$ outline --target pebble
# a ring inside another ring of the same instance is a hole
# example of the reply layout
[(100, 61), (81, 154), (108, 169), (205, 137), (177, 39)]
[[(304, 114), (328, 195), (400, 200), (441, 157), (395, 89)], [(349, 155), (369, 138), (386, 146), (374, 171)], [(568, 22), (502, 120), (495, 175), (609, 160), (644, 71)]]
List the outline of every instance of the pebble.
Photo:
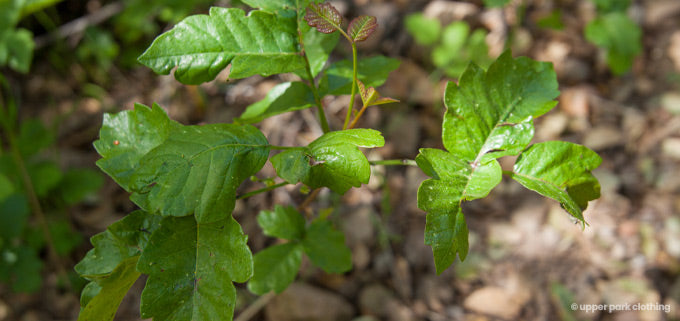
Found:
[[(676, 92), (668, 92), (661, 96), (661, 100), (660, 102), (662, 107), (669, 112), (676, 115), (680, 114), (680, 93)], [(680, 52), (680, 43), (678, 49)], [(677, 58), (680, 60), (680, 57)], [(680, 64), (680, 61), (677, 62)]]
[(6, 320), (10, 313), (10, 308), (4, 301), (0, 300), (0, 321)]
[(464, 301), (464, 307), (469, 310), (480, 313), (500, 318), (513, 320), (517, 318), (522, 307), (521, 302), (508, 291), (500, 287), (488, 286), (477, 290), (470, 294)]
[(623, 142), (623, 136), (621, 132), (618, 128), (613, 127), (604, 125), (604, 126), (595, 127), (587, 132), (583, 140), (583, 145), (593, 150), (598, 151), (619, 145)]
[(662, 153), (666, 156), (676, 160), (680, 160), (680, 138), (676, 137), (670, 137), (672, 138), (667, 138), (663, 140), (662, 145)]
[(359, 304), (361, 311), (365, 314), (371, 314), (380, 317), (386, 317), (389, 313), (389, 307), (396, 299), (394, 292), (381, 284), (375, 283), (362, 288), (359, 294)]
[(560, 108), (568, 115), (579, 118), (587, 118), (589, 113), (589, 104), (590, 88), (585, 86), (580, 86), (576, 87), (573, 87), (563, 90), (560, 96)]
[(680, 259), (680, 219), (676, 217), (671, 218), (667, 219), (664, 225), (665, 227), (663, 240), (665, 249), (668, 254), (676, 258), (676, 259)]
[(325, 290), (303, 283), (293, 283), (282, 293), (276, 296), (266, 307), (265, 311), (266, 319), (270, 321), (288, 321), (311, 320), (346, 321), (351, 320), (355, 311), (351, 304), (346, 301), (343, 297), (329, 291)]
[(676, 71), (680, 72), (680, 31), (675, 31), (671, 37), (670, 42), (668, 49), (668, 53), (669, 57), (673, 62), (675, 66)]

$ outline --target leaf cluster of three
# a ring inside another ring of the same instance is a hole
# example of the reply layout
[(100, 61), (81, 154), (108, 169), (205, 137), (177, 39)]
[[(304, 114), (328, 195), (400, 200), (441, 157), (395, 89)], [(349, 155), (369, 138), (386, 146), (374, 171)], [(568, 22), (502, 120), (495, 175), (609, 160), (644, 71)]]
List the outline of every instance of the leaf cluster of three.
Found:
[[(141, 272), (150, 276), (142, 296), (142, 316), (160, 320), (231, 320), (236, 293), (232, 282), (244, 282), (254, 275), (248, 287), (254, 292), (280, 291), (294, 279), (303, 251), (316, 264), (328, 271), (340, 272), (349, 269), (349, 251), (344, 247), (342, 234), (333, 231), (329, 222), (320, 219), (306, 226), (299, 213), (290, 208), (277, 207), (274, 212), (263, 212), (257, 220), (268, 235), (286, 239), (290, 242), (263, 250), (253, 260), (240, 227), (231, 216), (239, 184), (262, 168), (272, 147), (258, 130), (250, 125), (218, 124), (186, 127), (171, 121), (159, 107), (149, 108), (139, 105), (134, 110), (106, 116), (99, 140), (94, 145), (103, 157), (97, 164), (131, 194), (131, 199), (142, 208), (93, 239), (94, 248), (78, 267), (78, 272), (92, 281), (83, 294), (81, 320), (116, 313), (103, 297), (120, 299)], [(438, 273), (450, 265), (457, 253), (463, 258), (467, 252), (467, 228), (460, 207), (461, 201), (484, 197), (500, 180), (501, 171), (496, 157), (521, 154), (511, 176), (527, 187), (559, 201), (574, 216), (582, 220), (581, 210), (600, 190), (590, 171), (599, 164), (599, 156), (581, 146), (553, 141), (526, 148), (533, 135), (532, 117), (538, 117), (554, 107), (553, 98), (559, 93), (551, 66), (524, 58), (514, 59), (507, 52), (486, 71), (472, 64), (461, 78), (460, 85), (449, 84), (446, 95), (447, 112), (443, 127), (444, 146), (449, 150), (422, 149), (416, 161), (423, 171), (433, 178), (422, 183), (418, 193), (418, 207), (428, 212), (425, 242), (432, 246)], [(264, 10), (254, 10), (247, 16), (239, 9), (212, 8), (209, 16), (192, 16), (158, 38), (139, 60), (162, 74), (176, 67), (175, 78), (186, 83), (198, 83), (212, 79), (230, 63), (232, 78), (290, 72), (320, 76), (319, 86), (312, 77), (307, 83), (292, 82), (268, 95), (251, 118), (240, 117), (241, 124), (291, 110), (283, 102), (300, 102), (298, 93), (308, 87), (314, 97), (322, 94), (346, 94), (347, 87), (354, 87), (353, 78), (337, 64), (321, 72), (330, 50), (323, 40), (313, 43), (301, 18), (300, 1), (244, 1)], [(288, 148), (270, 159), (279, 176), (290, 183), (302, 182), (312, 188), (327, 187), (339, 194), (368, 181), (370, 170), (368, 161), (356, 147), (380, 147), (385, 143), (379, 132), (367, 128), (329, 132), (305, 147)], [(312, 3), (307, 15), (313, 26), (341, 31), (334, 12), (329, 7)], [(359, 19), (344, 35), (352, 42), (363, 38), (362, 30), (371, 30), (371, 19)], [(375, 92), (363, 86), (362, 97), (365, 101), (379, 101)], [(294, 105), (298, 110), (319, 102), (317, 96), (311, 102)], [(304, 36), (296, 42), (297, 30)], [(177, 38), (187, 43), (178, 47)], [(315, 22), (314, 16), (325, 17)]]

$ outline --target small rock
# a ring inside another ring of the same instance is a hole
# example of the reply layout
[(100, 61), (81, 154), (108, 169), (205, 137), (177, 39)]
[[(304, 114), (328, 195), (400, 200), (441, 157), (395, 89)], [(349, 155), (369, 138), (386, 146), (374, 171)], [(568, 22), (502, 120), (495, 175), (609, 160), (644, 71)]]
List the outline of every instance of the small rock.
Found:
[(4, 301), (0, 300), (0, 321), (6, 320), (10, 313), (10, 308)]
[(665, 22), (676, 14), (680, 12), (680, 2), (676, 0), (657, 0), (646, 2), (647, 6), (644, 20), (646, 25), (651, 26), (656, 26), (663, 22)]
[(389, 304), (388, 321), (412, 321), (417, 320), (414, 315), (413, 311), (408, 307), (396, 301), (394, 301)]
[(353, 265), (356, 270), (364, 270), (370, 263), (370, 252), (366, 245), (362, 244), (358, 244), (352, 248), (352, 257)]
[(667, 138), (663, 140), (662, 145), (662, 151), (664, 155), (677, 160), (680, 160), (680, 138), (673, 137), (671, 138)]
[(598, 180), (601, 186), (600, 190), (602, 195), (610, 196), (616, 194), (621, 186), (621, 178), (608, 169), (600, 167), (591, 172)]
[(680, 71), (680, 31), (675, 31), (671, 37), (669, 46), (668, 51), (669, 58), (672, 60), (675, 66), (676, 71)]
[(423, 10), (424, 15), (431, 18), (438, 18), (445, 26), (452, 22), (464, 19), (465, 17), (475, 15), (478, 11), (478, 7), (471, 3), (452, 1), (436, 0), (430, 2)]
[(663, 240), (665, 249), (668, 254), (676, 258), (680, 259), (680, 219), (676, 217), (673, 217), (666, 220), (665, 224), (664, 236)]
[(359, 317), (352, 320), (353, 321), (380, 321), (380, 320), (372, 316), (361, 316)]
[(543, 140), (545, 141), (558, 138), (564, 131), (567, 128), (569, 120), (567, 116), (563, 113), (559, 112), (555, 112), (547, 115), (542, 118), (542, 120), (536, 129), (536, 135), (539, 140)]
[(412, 277), (409, 264), (407, 260), (404, 257), (398, 256), (395, 259), (395, 263), (393, 267), (392, 273), (394, 285), (398, 293), (402, 299), (407, 300), (411, 299), (413, 290), (411, 285), (412, 283)]
[[(661, 100), (661, 105), (664, 109), (673, 114), (680, 114), (680, 93), (674, 92), (669, 92), (662, 95)], [(680, 43), (678, 49), (680, 52)]]
[(644, 114), (637, 109), (625, 107), (623, 110), (623, 131), (626, 136), (628, 144), (632, 145), (631, 148), (636, 149), (637, 141), (647, 129), (647, 122)]
[(619, 145), (623, 142), (623, 136), (619, 129), (614, 127), (606, 126), (600, 126), (592, 129), (587, 132), (583, 140), (583, 144), (591, 149), (597, 151), (612, 147)]
[(502, 288), (492, 286), (488, 286), (472, 292), (464, 301), (464, 307), (475, 312), (481, 313), (505, 319), (516, 319), (522, 307), (519, 300), (506, 290)]
[(342, 228), (346, 237), (346, 242), (349, 246), (353, 246), (357, 244), (371, 245), (373, 243), (374, 235), (374, 225), (371, 217), (373, 213), (371, 206), (360, 206), (355, 210), (343, 219)]
[(587, 118), (589, 113), (589, 104), (590, 88), (585, 86), (577, 86), (579, 87), (574, 87), (563, 90), (560, 96), (560, 106), (563, 111), (568, 115), (575, 117), (582, 118)]
[(276, 296), (267, 306), (265, 310), (266, 319), (270, 321), (320, 321), (324, 320), (337, 321), (343, 321), (350, 320), (354, 314), (354, 308), (343, 297), (328, 291), (309, 285), (302, 283), (294, 283), (287, 288), (284, 292)]
[(362, 313), (375, 315), (381, 317), (386, 317), (389, 313), (389, 304), (397, 300), (392, 290), (380, 284), (376, 283), (367, 286), (362, 289), (359, 294), (359, 303)]

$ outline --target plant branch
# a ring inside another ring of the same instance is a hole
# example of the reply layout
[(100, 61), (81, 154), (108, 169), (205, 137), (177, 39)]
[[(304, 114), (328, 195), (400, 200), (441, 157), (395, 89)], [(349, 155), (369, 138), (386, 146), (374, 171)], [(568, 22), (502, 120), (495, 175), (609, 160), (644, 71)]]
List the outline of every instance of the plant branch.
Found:
[(359, 112), (357, 114), (348, 127), (348, 129), (351, 129), (355, 127), (359, 119), (361, 118), (368, 106), (369, 105), (363, 105)]
[(343, 127), (343, 129), (347, 129), (349, 124), (350, 119), (352, 114), (357, 88), (357, 83), (358, 77), (357, 70), (358, 66), (357, 61), (357, 50), (356, 43), (351, 42), (352, 49), (353, 63), (353, 77), (351, 91), (351, 96), (347, 113)]
[(304, 213), (307, 218), (310, 218), (308, 214), (307, 213), (306, 209), (318, 195), (321, 189), (317, 188), (309, 194), (302, 204), (299, 205), (297, 209), (300, 212)]
[(84, 32), (89, 26), (100, 24), (113, 16), (121, 12), (124, 8), (124, 4), (121, 2), (116, 2), (109, 4), (86, 16), (76, 19), (61, 26), (54, 32), (35, 38), (35, 46), (37, 50), (59, 39), (70, 37), (70, 36)]
[(266, 304), (276, 295), (272, 292), (270, 292), (255, 300), (255, 301), (240, 313), (233, 321), (248, 321), (257, 314), (260, 310), (266, 306)]
[(237, 196), (236, 199), (244, 199), (258, 194), (267, 192), (275, 189), (290, 184), (287, 182), (284, 182), (269, 186), (268, 186), (264, 188), (253, 191)]
[(298, 18), (298, 36), (300, 45), (302, 49), (302, 55), (304, 59), (306, 72), (309, 83), (317, 108), (318, 115), (321, 125), (323, 132), (326, 133), (330, 132), (330, 128), (324, 111), (322, 102), (318, 92), (318, 89), (314, 80), (314, 77), (311, 70), (311, 65), (305, 51), (304, 43), (302, 33), (299, 27), (300, 23)]
[(407, 159), (396, 159), (394, 160), (379, 160), (369, 161), (370, 166), (371, 165), (385, 165), (389, 166), (391, 165), (395, 165), (400, 166), (398, 165), (407, 166), (417, 166), (417, 164), (415, 160)]
[(514, 176), (516, 174), (512, 171), (503, 170), (502, 173), (502, 174), (507, 176), (510, 177)]

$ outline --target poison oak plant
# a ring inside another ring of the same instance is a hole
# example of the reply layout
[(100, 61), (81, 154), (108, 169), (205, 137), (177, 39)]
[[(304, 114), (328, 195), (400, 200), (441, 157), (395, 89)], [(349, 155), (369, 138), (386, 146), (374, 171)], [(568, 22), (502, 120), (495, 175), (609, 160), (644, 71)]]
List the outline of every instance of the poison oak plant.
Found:
[[(585, 224), (582, 212), (589, 200), (599, 197), (599, 183), (589, 172), (600, 164), (600, 158), (587, 148), (567, 142), (546, 142), (529, 146), (534, 130), (532, 120), (554, 108), (559, 93), (552, 65), (523, 58), (514, 59), (507, 51), (485, 71), (471, 63), (457, 84), (450, 82), (445, 95), (446, 112), (443, 124), (443, 146), (447, 149), (422, 149), (416, 160), (391, 160), (370, 162), (359, 148), (380, 148), (385, 142), (379, 130), (354, 128), (368, 107), (394, 101), (380, 96), (376, 89), (399, 62), (382, 56), (359, 59), (356, 43), (369, 37), (378, 25), (374, 17), (360, 16), (347, 24), (332, 5), (306, 0), (242, 0), (256, 9), (247, 14), (241, 9), (211, 8), (209, 15), (190, 16), (159, 37), (138, 60), (158, 73), (167, 74), (174, 69), (174, 78), (189, 85), (213, 80), (219, 72), (231, 64), (230, 78), (237, 79), (259, 74), (296, 73), (302, 80), (276, 85), (263, 100), (252, 105), (232, 124), (186, 126), (171, 120), (159, 106), (147, 107), (137, 104), (133, 110), (105, 115), (99, 139), (93, 144), (102, 157), (96, 164), (130, 194), (132, 200), (141, 208), (92, 238), (94, 247), (76, 267), (79, 274), (91, 281), (82, 294), (80, 320), (111, 320), (123, 296), (142, 273), (149, 276), (141, 298), (141, 317), (157, 320), (232, 320), (236, 298), (235, 282), (248, 282), (248, 289), (257, 294), (283, 291), (295, 278), (303, 256), (327, 272), (342, 273), (351, 269), (350, 251), (344, 244), (344, 237), (323, 214), (309, 220), (290, 204), (276, 205), (273, 211), (261, 211), (256, 220), (266, 235), (287, 241), (252, 255), (239, 224), (231, 216), (236, 200), (299, 182), (313, 190), (299, 209), (311, 202), (321, 187), (339, 194), (368, 182), (371, 165), (417, 165), (431, 178), (420, 185), (417, 205), (428, 213), (425, 242), (432, 246), (438, 274), (451, 265), (457, 255), (464, 260), (468, 250), (468, 232), (461, 202), (485, 197), (501, 181), (503, 173), (532, 190), (559, 201), (569, 214)], [(270, 116), (305, 108), (316, 108), (324, 134), (306, 146), (275, 146), (252, 124)], [(322, 98), (328, 95), (351, 95), (342, 129), (331, 129), (326, 119)], [(281, 180), (239, 196), (237, 186), (260, 170), (269, 159)], [(352, 46), (352, 59), (326, 65), (326, 60), (341, 36)], [(512, 171), (503, 172), (496, 159), (511, 155), (519, 155)], [(354, 101), (358, 94), (363, 106), (355, 108)]]

